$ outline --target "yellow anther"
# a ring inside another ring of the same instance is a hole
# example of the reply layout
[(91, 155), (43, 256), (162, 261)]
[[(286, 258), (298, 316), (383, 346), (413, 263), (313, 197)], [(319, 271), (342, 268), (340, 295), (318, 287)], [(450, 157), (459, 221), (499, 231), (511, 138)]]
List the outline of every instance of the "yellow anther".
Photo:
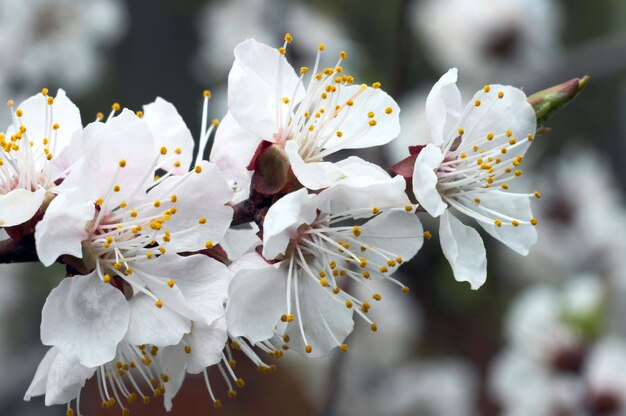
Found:
[(379, 82), (374, 82), (372, 85), (373, 88), (376, 89), (380, 88), (381, 87), (381, 83)]
[(207, 221), (208, 220), (204, 217), (202, 217), (198, 219), (198, 223), (201, 224), (205, 224)]
[(284, 47), (280, 47), (279, 46), (278, 51), (280, 55), (285, 55), (286, 53), (286, 49)]
[(423, 232), (423, 237), (428, 240), (430, 240), (432, 237), (432, 233), (431, 235), (430, 231), (427, 230)]
[(284, 104), (288, 104), (290, 101), (291, 100), (287, 97), (283, 97), (282, 100), (282, 101)]
[(307, 353), (311, 353), (312, 351), (312, 347), (311, 345), (307, 345), (305, 346), (305, 350)]
[(521, 171), (523, 170), (516, 170), (514, 173), (515, 176), (521, 176), (523, 172)]
[(58, 123), (54, 123), (52, 127), (54, 131), (55, 130), (57, 130), (61, 127), (60, 126)]
[(20, 109), (19, 108), (16, 112), (17, 117), (19, 117), (23, 116), (23, 111)]
[(378, 328), (376, 323), (372, 323), (370, 326), (370, 329), (374, 332), (376, 332)]
[(145, 253), (147, 259), (152, 259), (153, 257), (153, 253), (149, 251), (147, 253), (146, 251), (146, 255)]
[(180, 155), (182, 153), (182, 149), (180, 148), (176, 148), (175, 151), (175, 153)]
[(170, 201), (173, 203), (177, 202), (177, 195), (173, 194), (172, 194), (170, 198)]
[(367, 313), (368, 312), (370, 308), (370, 304), (366, 301), (362, 303), (361, 307), (361, 311), (365, 313)]
[(342, 352), (346, 352), (348, 349), (348, 345), (344, 343), (340, 345), (340, 348)]
[(105, 201), (101, 198), (100, 198), (96, 200), (95, 203), (97, 205), (102, 206), (104, 202)]
[(347, 57), (347, 53), (344, 51), (340, 51), (339, 53), (339, 57), (342, 59), (346, 59)]
[(104, 276), (103, 274), (103, 281), (106, 283), (110, 283), (111, 279), (111, 276), (109, 274), (105, 274)]
[(394, 259), (390, 259), (387, 261), (387, 265), (390, 267), (395, 267), (396, 265), (396, 261)]
[(184, 349), (185, 353), (189, 354), (191, 351), (191, 347), (189, 345), (185, 345)]
[(504, 183), (502, 184), (501, 185), (502, 189), (506, 189), (505, 190), (509, 189), (509, 188), (508, 184)]
[(287, 317), (287, 322), (293, 322), (295, 318), (293, 314), (288, 314)]
[(161, 203), (159, 200), (155, 200), (153, 204), (154, 207), (160, 207)]
[(219, 399), (216, 399), (213, 403), (215, 409), (218, 409), (222, 407), (221, 402)]
[(217, 127), (219, 124), (221, 122), (217, 119), (213, 119), (211, 123), (214, 127)]
[(486, 137), (487, 140), (489, 141), (493, 140), (494, 136), (494, 134), (492, 133), (488, 133)]
[(331, 269), (335, 269), (336, 265), (336, 263), (334, 260), (330, 262), (329, 265)]
[(369, 279), (370, 275), (370, 272), (366, 270), (366, 271), (363, 272), (363, 277), (367, 279)]
[(410, 205), (406, 205), (404, 208), (404, 210), (408, 212), (412, 212), (414, 209), (414, 207)]
[(157, 299), (155, 303), (155, 306), (158, 308), (162, 308), (163, 306), (163, 301), (159, 299)]
[(388, 270), (387, 267), (383, 266), (382, 265), (379, 269), (380, 274), (381, 273), (385, 273), (389, 271)]
[(528, 134), (527, 137), (528, 141), (532, 141), (533, 140), (533, 136), (532, 134)]
[(490, 92), (490, 87), (489, 85), (485, 85), (483, 88), (483, 91), (486, 93)]
[(355, 236), (357, 237), (361, 235), (361, 232), (359, 227), (357, 226), (353, 226), (352, 231), (354, 235)]
[(48, 106), (49, 105), (53, 105), (54, 103), (54, 97), (50, 96), (47, 99)]
[(531, 218), (530, 221), (531, 225), (535, 226), (536, 224), (537, 226), (538, 220), (535, 218)]
[(476, 152), (479, 150), (479, 146), (475, 145), (473, 147), (473, 151)]
[(335, 67), (335, 72), (337, 73), (341, 73), (343, 72), (343, 68), (342, 66), (339, 66)]
[(121, 167), (123, 168), (125, 167), (127, 163), (125, 159), (121, 159), (118, 164), (120, 168)]
[(227, 395), (228, 397), (232, 399), (236, 398), (237, 394), (237, 392), (233, 390), (228, 390)]
[(166, 249), (165, 247), (161, 247), (160, 246), (159, 251), (161, 254), (165, 254), (166, 253)]
[(117, 103), (113, 103), (111, 108), (115, 111), (119, 111), (121, 107), (119, 103), (115, 102)]
[(113, 190), (115, 192), (119, 192), (121, 188), (120, 189), (120, 185), (116, 185), (118, 184), (114, 185)]
[(387, 114), (391, 114), (393, 111), (394, 110), (390, 107), (386, 107), (388, 108), (385, 108), (385, 113)]
[(515, 227), (519, 226), (521, 224), (516, 220), (512, 220), (511, 224)]
[(481, 105), (481, 101), (479, 100), (475, 100), (474, 104), (477, 108), (478, 107)]
[(46, 158), (47, 160), (51, 160), (53, 157), (53, 156), (51, 153), (47, 155)]
[(287, 43), (291, 43), (293, 40), (293, 38), (291, 34), (290, 33), (286, 33), (284, 37), (284, 39)]
[(460, 156), (461, 159), (465, 159), (467, 157), (466, 153), (461, 153)]
[(365, 266), (366, 268), (367, 263), (367, 259), (362, 257), (359, 262), (360, 267), (364, 268)]
[(376, 215), (377, 214), (380, 212), (379, 208), (375, 207), (373, 207), (372, 210), (372, 214)]
[(138, 111), (135, 112), (136, 116), (141, 119), (144, 116), (143, 111), (138, 110)]
[(323, 278), (321, 280), (320, 278), (320, 282), (319, 280), (321, 286), (323, 287), (327, 287), (328, 286), (328, 282), (327, 279)]
[(337, 131), (336, 134), (337, 137), (341, 137), (343, 136), (343, 132), (341, 131)]
[(206, 249), (212, 249), (214, 245), (212, 241), (208, 240), (210, 241), (206, 241), (205, 246)]
[(373, 118), (375, 115), (375, 113), (371, 111), (367, 113), (368, 118)]
[(19, 129), (20, 133), (24, 134), (27, 130), (27, 128), (23, 125), (21, 125)]
[(348, 309), (351, 309), (353, 307), (353, 303), (349, 300), (346, 300), (345, 304)]
[(379, 301), (383, 298), (382, 297), (380, 294), (376, 293), (372, 295), (372, 298), (377, 301)]
[(402, 287), (401, 291), (406, 294), (407, 292), (408, 294), (410, 290), (409, 287), (405, 286), (403, 287)]
[(459, 135), (463, 135), (464, 134), (464, 130), (463, 128), (459, 128), (457, 131)]
[(501, 227), (502, 223), (501, 220), (497, 219), (495, 220), (494, 221), (494, 225), (498, 227)]
[(333, 288), (332, 291), (334, 294), (338, 294), (340, 291), (341, 290), (340, 287), (336, 286), (338, 287)]
[(202, 169), (200, 165), (196, 165), (194, 169), (195, 173), (199, 173), (198, 174), (202, 172)]
[(104, 118), (104, 114), (102, 112), (98, 112), (96, 115), (96, 119), (100, 121), (101, 120)]
[(325, 45), (323, 43), (319, 43), (318, 48), (319, 51), (324, 51), (325, 49)]
[(506, 131), (506, 135), (507, 137), (511, 137), (513, 133), (510, 129)]
[(167, 148), (164, 146), (163, 145), (160, 149), (161, 156), (162, 155), (166, 155), (167, 153)]
[(481, 202), (480, 198), (475, 198), (474, 201), (477, 205), (478, 204)]
[(501, 150), (502, 155), (503, 154), (506, 154), (507, 152), (507, 148), (505, 147), (504, 146)]
[(235, 382), (236, 384), (239, 388), (243, 388), (245, 385), (245, 383), (243, 379), (242, 378), (238, 378)]
[(346, 105), (349, 106), (353, 106), (354, 103), (352, 99), (350, 99), (346, 101)]
[(502, 99), (504, 95), (505, 94), (501, 91), (497, 93), (499, 94), (497, 95), (499, 99)]
[(542, 196), (540, 191), (534, 191), (533, 193), (534, 197), (538, 199), (542, 197), (540, 196)]

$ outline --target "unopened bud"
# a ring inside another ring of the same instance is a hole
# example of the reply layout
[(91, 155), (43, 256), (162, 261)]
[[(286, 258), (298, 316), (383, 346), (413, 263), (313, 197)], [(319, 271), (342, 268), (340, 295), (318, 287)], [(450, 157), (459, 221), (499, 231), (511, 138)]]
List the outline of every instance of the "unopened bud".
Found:
[(591, 78), (586, 75), (581, 78), (575, 78), (558, 85), (546, 89), (536, 93), (528, 97), (528, 101), (533, 107), (535, 111), (538, 124), (547, 120), (559, 109), (571, 101), (585, 88)]

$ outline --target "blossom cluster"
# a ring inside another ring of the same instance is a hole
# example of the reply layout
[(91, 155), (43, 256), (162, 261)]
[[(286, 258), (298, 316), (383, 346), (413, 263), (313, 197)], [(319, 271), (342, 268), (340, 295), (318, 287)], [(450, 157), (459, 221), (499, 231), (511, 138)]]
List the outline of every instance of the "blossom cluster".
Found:
[[(480, 232), (460, 219), (475, 220), (485, 232), (524, 256), (537, 237), (530, 203), (540, 192), (512, 192), (526, 152), (537, 134), (537, 121), (571, 98), (584, 86), (578, 80), (534, 99), (511, 85), (485, 85), (464, 105), (457, 87), (457, 70), (451, 68), (433, 87), (426, 101), (425, 115), (429, 129), (428, 144), (410, 147), (405, 158), (388, 170), (351, 154), (350, 150), (387, 145), (400, 134), (399, 106), (378, 84), (360, 84), (344, 69), (345, 51), (325, 67), (324, 44), (318, 46), (314, 66), (295, 70), (285, 58), (293, 38), (288, 33), (282, 46), (276, 49), (250, 38), (236, 46), (228, 81), (228, 111), (221, 121), (208, 119), (209, 91), (205, 91), (200, 135), (196, 141), (174, 106), (160, 97), (135, 113), (114, 103), (111, 113), (83, 126), (79, 110), (60, 89), (54, 97), (47, 89), (18, 105), (9, 101), (12, 123), (0, 138), (0, 223), (12, 243), (29, 248), (43, 265), (64, 264), (68, 274), (49, 295), (42, 310), (41, 341), (50, 348), (38, 368), (25, 399), (44, 394), (46, 404), (68, 404), (68, 414), (79, 413), (80, 392), (88, 379), (95, 378), (104, 408), (117, 406), (128, 415), (128, 404), (161, 396), (168, 411), (187, 374), (204, 374), (208, 394), (216, 407), (222, 405), (211, 384), (207, 368), (216, 367), (232, 398), (245, 382), (234, 372), (233, 350), (239, 351), (265, 372), (275, 368), (267, 362), (292, 349), (308, 357), (324, 357), (337, 348), (347, 352), (346, 339), (360, 318), (376, 333), (378, 325), (368, 312), (384, 300), (370, 282), (382, 281), (408, 294), (410, 284), (396, 279), (393, 273), (417, 254), (425, 240), (433, 236), (421, 225), (420, 216), (439, 218), (439, 241), (456, 279), (477, 289), (487, 280), (486, 252)], [(213, 136), (210, 154), (205, 161), (205, 148)]]

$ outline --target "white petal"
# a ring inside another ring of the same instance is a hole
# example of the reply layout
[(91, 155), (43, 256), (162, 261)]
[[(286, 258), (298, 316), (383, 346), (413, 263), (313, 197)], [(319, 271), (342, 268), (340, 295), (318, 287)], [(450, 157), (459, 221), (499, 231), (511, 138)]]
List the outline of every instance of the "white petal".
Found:
[[(499, 228), (493, 224), (488, 224), (481, 221), (480, 224), (490, 235), (499, 240), (513, 250), (523, 255), (527, 255), (531, 246), (535, 244), (537, 240), (537, 234), (535, 226), (528, 224), (521, 224), (516, 227), (512, 226), (510, 220), (499, 217), (495, 214), (491, 213), (485, 213), (489, 216), (502, 221), (503, 225)], [(497, 190), (489, 192), (481, 193), (479, 208), (482, 206), (498, 212), (508, 217), (527, 222), (532, 218), (532, 214), (530, 206), (530, 196), (522, 194), (509, 193)]]
[(237, 122), (246, 129), (254, 133), (259, 137), (268, 140), (273, 140), (273, 134), (278, 133), (279, 123), (276, 110), (279, 105), (284, 107), (283, 112), (287, 111), (287, 106), (282, 103), (282, 97), (289, 97), (293, 105), (297, 104), (302, 98), (304, 90), (299, 78), (291, 66), (276, 48), (272, 48), (253, 39), (249, 39), (234, 47), (235, 61), (228, 76), (228, 108)]
[[(325, 146), (326, 149), (339, 148), (345, 149), (364, 148), (387, 144), (401, 133), (399, 119), (400, 109), (395, 100), (382, 90), (369, 87), (363, 90), (363, 86), (348, 86), (339, 88), (336, 102), (340, 105), (353, 98), (353, 106), (346, 108), (324, 128), (324, 132), (328, 132), (330, 138)], [(342, 132), (341, 138), (336, 136), (337, 129)], [(377, 121), (373, 127), (369, 125), (370, 120)], [(374, 117), (370, 118), (368, 113), (374, 113)], [(391, 114), (386, 112), (391, 108)], [(348, 112), (344, 117), (344, 111)], [(359, 95), (354, 99), (355, 94)]]
[(444, 141), (449, 139), (448, 136), (460, 117), (461, 109), (461, 95), (456, 85), (457, 77), (457, 69), (451, 69), (438, 80), (431, 90), (427, 98), (425, 111), (428, 124), (430, 129), (431, 143), (438, 146), (444, 144)]
[[(392, 253), (394, 261), (397, 257), (401, 257), (403, 262), (408, 261), (416, 255), (423, 243), (423, 228), (419, 219), (413, 212), (401, 211), (396, 210), (383, 212), (370, 220), (360, 227), (361, 234), (358, 238), (364, 247), (372, 246), (384, 250), (389, 253)], [(389, 261), (389, 256), (384, 257), (372, 250), (365, 250), (364, 255), (369, 261), (384, 265)], [(397, 266), (388, 266), (389, 274), (393, 273), (401, 265), (397, 264)]]
[(209, 161), (216, 165), (235, 193), (232, 203), (237, 203), (246, 199), (249, 195), (252, 173), (247, 168), (261, 140), (259, 137), (240, 126), (235, 120), (229, 111), (221, 121), (216, 131), (210, 154)]
[(296, 236), (298, 227), (304, 224), (311, 224), (317, 215), (316, 211), (316, 207), (314, 203), (316, 196), (307, 194), (307, 190), (304, 188), (284, 196), (271, 206), (265, 217), (263, 225), (263, 256), (267, 259), (273, 259), (284, 253), (288, 246), (290, 239)]
[(228, 337), (227, 332), (226, 320), (224, 317), (214, 321), (210, 326), (206, 325), (194, 325), (191, 333), (185, 337), (185, 340), (191, 348), (187, 367), (188, 373), (197, 374), (202, 372), (205, 368), (218, 363), (221, 359), (221, 355)]
[(25, 394), (24, 399), (26, 401), (30, 401), (31, 397), (39, 396), (45, 394), (47, 381), (51, 366), (56, 357), (59, 352), (58, 348), (52, 348), (48, 350), (38, 366), (35, 374)]
[(243, 226), (246, 228), (232, 228), (228, 230), (220, 245), (227, 254), (230, 261), (236, 261), (243, 255), (253, 250), (263, 242), (261, 241), (257, 234), (259, 230), (255, 223)]
[(486, 253), (482, 239), (476, 230), (463, 224), (455, 217), (446, 210), (440, 218), (440, 241), (443, 253), (453, 269), (455, 279), (460, 282), (468, 281), (472, 289), (477, 289), (486, 281)]
[(42, 310), (41, 337), (43, 345), (56, 346), (64, 356), (78, 359), (81, 364), (90, 367), (98, 366), (110, 361), (115, 357), (117, 345), (122, 339), (127, 331), (129, 319), (129, 306), (122, 293), (110, 285), (104, 283), (97, 277), (96, 272), (86, 276), (76, 276), (64, 279), (49, 295)]
[[(154, 102), (143, 106), (144, 112), (143, 118), (154, 137), (156, 145), (159, 149), (164, 146), (168, 152), (164, 155), (160, 155), (159, 164), (164, 170), (180, 174), (186, 173), (190, 166), (192, 161), (194, 143), (192, 135), (187, 126), (173, 104), (159, 97)], [(179, 167), (174, 166), (175, 162), (180, 162)], [(176, 151), (176, 149), (181, 149), (180, 155)]]
[(286, 295), (285, 288), (287, 271), (270, 266), (262, 268), (239, 271), (232, 280), (229, 290), (229, 301), (226, 313), (227, 324), (230, 335), (235, 337), (242, 336), (254, 343), (266, 340), (273, 336), (275, 327), (279, 321), (282, 314), (286, 313)]
[[(345, 180), (322, 191), (318, 197), (318, 207), (322, 212), (336, 214), (345, 213), (354, 218), (369, 218), (372, 214), (372, 208), (377, 207), (381, 209), (392, 207), (399, 208), (411, 204), (405, 192), (406, 182), (401, 176), (391, 177), (386, 173), (381, 174), (375, 170), (362, 169), (359, 176), (352, 176)], [(356, 162), (348, 166), (351, 170), (356, 171)], [(352, 157), (348, 159), (358, 159)]]
[(65, 404), (77, 397), (85, 383), (94, 373), (97, 368), (91, 368), (80, 364), (77, 360), (69, 359), (59, 352), (56, 356), (50, 367), (47, 380), (45, 402), (46, 405), (60, 404)]
[[(68, 189), (74, 187), (81, 188), (89, 199), (95, 200), (108, 197), (108, 206), (114, 207), (125, 201), (129, 203), (136, 197), (139, 191), (144, 191), (153, 178), (154, 162), (158, 154), (153, 137), (146, 124), (131, 111), (124, 109), (121, 114), (104, 123), (92, 123), (84, 130), (85, 158), (81, 164), (74, 169), (61, 185), (59, 189)], [(120, 192), (111, 192), (115, 184), (120, 184)], [(122, 159), (126, 161), (126, 165), (123, 169), (118, 164)]]
[(178, 344), (184, 335), (191, 330), (191, 322), (168, 307), (157, 308), (154, 301), (149, 296), (142, 294), (138, 294), (129, 301), (130, 311), (130, 317), (128, 331), (125, 337), (125, 341), (132, 345), (152, 344), (161, 347)]
[(290, 164), (294, 174), (300, 183), (309, 189), (316, 190), (328, 187), (336, 183), (346, 177), (342, 169), (331, 162), (305, 162), (298, 153), (298, 146), (296, 142), (292, 140), (286, 143), (285, 149), (289, 158)]
[(164, 397), (164, 405), (168, 413), (172, 408), (172, 400), (181, 388), (186, 376), (187, 363), (189, 356), (184, 350), (183, 344), (167, 347), (160, 350), (156, 358), (161, 369), (169, 378), (169, 380), (166, 385)]
[(93, 219), (96, 213), (94, 203), (87, 200), (81, 189), (72, 188), (61, 193), (50, 203), (42, 220), (37, 224), (35, 232), (36, 246), (39, 259), (45, 266), (49, 266), (55, 262), (58, 257), (64, 254), (82, 258), (82, 242), (88, 238), (87, 223)]
[[(231, 277), (231, 273), (225, 265), (205, 255), (182, 256), (166, 254), (156, 259), (143, 261), (135, 264), (135, 269), (139, 275), (147, 273), (160, 278), (160, 283), (151, 280), (148, 284), (153, 293), (163, 301), (165, 306), (194, 321), (209, 324), (223, 315), (224, 305), (228, 292), (228, 287)], [(166, 282), (171, 278), (176, 283), (171, 288)]]
[(44, 199), (46, 193), (45, 189), (41, 188), (35, 191), (31, 191), (23, 188), (17, 188), (5, 194), (0, 196), (0, 226), (5, 227), (14, 226), (25, 222), (31, 219), (38, 211)]
[[(501, 156), (502, 163), (519, 155), (524, 155), (529, 145), (529, 141), (522, 141), (530, 134), (535, 136), (536, 124), (536, 116), (532, 107), (527, 101), (526, 95), (520, 90), (511, 86), (491, 85), (488, 92), (481, 90), (475, 94), (464, 110), (458, 127), (463, 128), (465, 133), (458, 151), (473, 151), (473, 146), (477, 143), (481, 150), (487, 150), (498, 147), (509, 146), (510, 137), (505, 134), (509, 129), (518, 142), (514, 147), (509, 148), (507, 154)], [(458, 131), (451, 131), (448, 139), (452, 139), (458, 136)], [(496, 138), (490, 141), (483, 139), (490, 133), (494, 134)], [(504, 93), (501, 99), (497, 97), (500, 92)], [(480, 105), (476, 107), (477, 99)]]
[[(172, 206), (176, 207), (176, 214), (171, 216), (164, 226), (171, 234), (171, 241), (165, 245), (169, 251), (180, 252), (204, 249), (207, 241), (216, 244), (220, 242), (229, 228), (233, 214), (233, 209), (225, 205), (232, 200), (232, 191), (223, 178), (215, 165), (203, 160), (199, 165), (201, 169), (201, 173), (190, 172), (188, 177), (178, 176), (171, 176), (154, 188), (148, 194), (148, 200), (160, 200), (160, 206), (142, 210), (142, 216), (146, 217), (161, 214)], [(199, 223), (200, 218), (207, 219), (203, 225)], [(176, 203), (171, 201), (172, 195), (176, 195)]]
[(437, 189), (437, 185), (438, 179), (435, 171), (443, 161), (444, 156), (439, 148), (433, 144), (429, 144), (423, 148), (417, 157), (415, 162), (412, 180), (413, 193), (420, 204), (426, 211), (434, 217), (441, 215), (448, 206), (442, 199)]
[[(333, 349), (339, 346), (352, 331), (354, 325), (352, 309), (348, 309), (342, 301), (338, 300), (332, 292), (324, 288), (315, 280), (300, 273), (298, 284), (299, 299), (301, 316), (294, 312), (295, 319), (287, 328), (286, 334), (290, 337), (289, 347), (308, 357), (324, 357)], [(299, 327), (300, 318), (302, 321), (307, 342), (312, 348), (311, 353), (305, 353), (305, 345)], [(292, 307), (295, 312), (295, 299), (292, 299)]]

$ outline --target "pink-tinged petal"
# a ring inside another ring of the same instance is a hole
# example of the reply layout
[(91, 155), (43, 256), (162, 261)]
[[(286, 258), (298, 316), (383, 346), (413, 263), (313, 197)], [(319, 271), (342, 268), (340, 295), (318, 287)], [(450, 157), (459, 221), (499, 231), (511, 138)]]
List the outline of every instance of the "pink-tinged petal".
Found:
[(59, 352), (58, 348), (50, 348), (45, 355), (38, 366), (35, 374), (25, 394), (24, 400), (29, 402), (31, 398), (45, 394), (47, 381), (51, 366)]
[(43, 345), (56, 346), (62, 354), (70, 359), (77, 359), (83, 365), (90, 367), (95, 367), (110, 361), (115, 357), (117, 345), (123, 338), (128, 328), (130, 309), (124, 295), (112, 286), (101, 281), (95, 273), (85, 276), (77, 276), (64, 279), (49, 295), (42, 310), (41, 337)]
[[(353, 105), (345, 107), (324, 129), (330, 136), (325, 148), (329, 149), (338, 148), (346, 149), (365, 148), (387, 144), (398, 136), (401, 132), (399, 119), (400, 109), (395, 100), (382, 90), (370, 87), (358, 86), (340, 86), (336, 98), (338, 105), (342, 105), (349, 100), (353, 100)], [(341, 137), (337, 137), (336, 131), (341, 131)], [(332, 108), (325, 111), (333, 111)]]
[[(476, 209), (481, 210), (486, 207), (493, 212), (480, 212), (482, 214), (502, 221), (502, 225), (498, 228), (494, 223), (488, 224), (482, 221), (478, 223), (491, 235), (513, 250), (523, 255), (527, 255), (530, 248), (537, 242), (537, 233), (536, 228), (532, 224), (528, 223), (533, 217), (530, 206), (530, 197), (526, 194), (518, 194), (496, 190), (489, 192), (480, 193), (480, 204)], [(513, 227), (511, 219), (517, 220), (520, 225)], [(497, 212), (502, 214), (502, 216), (497, 215), (493, 211)]]
[(477, 290), (486, 280), (486, 251), (482, 239), (476, 230), (463, 224), (446, 209), (440, 219), (440, 241), (443, 253), (453, 269), (454, 277), (458, 282), (469, 282), (472, 289)]
[(295, 105), (302, 99), (304, 92), (303, 86), (291, 65), (286, 61), (285, 57), (279, 54), (277, 48), (272, 48), (253, 39), (249, 39), (236, 46), (234, 51), (235, 61), (228, 76), (228, 107), (234, 118), (241, 126), (265, 140), (273, 140), (273, 134), (278, 133), (279, 123), (277, 111), (280, 105), (284, 118), (289, 107), (282, 102), (282, 97), (289, 97), (291, 101), (290, 105)]
[[(497, 85), (493, 85), (477, 92), (464, 110), (458, 127), (463, 129), (464, 133), (459, 151), (473, 152), (473, 146), (478, 144), (480, 151), (488, 151), (495, 148), (508, 147), (507, 153), (500, 156), (503, 164), (519, 155), (524, 155), (530, 144), (527, 138), (530, 134), (533, 139), (536, 132), (536, 115), (531, 105), (527, 102), (527, 98), (522, 90), (509, 86)], [(451, 131), (449, 140), (458, 136), (458, 131)], [(486, 136), (491, 133), (495, 137), (491, 140), (487, 140)], [(514, 138), (517, 143), (511, 146), (509, 140)]]
[(142, 216), (160, 215), (172, 206), (176, 207), (176, 214), (172, 215), (168, 221), (164, 223), (164, 228), (171, 233), (171, 240), (166, 246), (169, 251), (180, 252), (204, 249), (208, 240), (217, 245), (221, 240), (230, 226), (233, 214), (233, 209), (226, 205), (232, 199), (232, 192), (215, 165), (203, 160), (199, 165), (200, 173), (191, 172), (184, 176), (171, 176), (152, 189), (148, 194), (149, 200), (160, 200), (160, 206), (142, 210)]
[[(109, 207), (114, 207), (124, 200), (130, 204), (133, 198), (143, 195), (148, 185), (153, 179), (154, 163), (159, 154), (155, 144), (154, 139), (146, 124), (131, 111), (124, 109), (121, 114), (104, 123), (93, 123), (85, 129), (84, 134), (85, 157), (82, 163), (74, 169), (61, 185), (60, 190), (74, 187), (81, 188), (87, 197), (92, 200), (106, 199)], [(115, 185), (121, 186), (118, 192), (112, 192)], [(121, 160), (125, 162), (124, 167), (120, 167)]]
[(274, 334), (275, 328), (281, 317), (286, 311), (286, 294), (285, 290), (286, 278), (286, 271), (269, 265), (261, 268), (239, 271), (232, 280), (229, 290), (229, 300), (226, 313), (227, 326), (231, 336), (238, 337), (246, 337), (250, 342), (254, 343), (270, 339)]
[(193, 374), (197, 374), (203, 371), (207, 367), (211, 366), (219, 362), (228, 337), (225, 316), (216, 320), (210, 325), (194, 325), (190, 334), (185, 337), (185, 341), (191, 348), (187, 365), (187, 371)]
[(83, 129), (74, 132), (67, 146), (51, 160), (50, 182), (53, 182), (66, 177), (69, 173), (78, 163), (83, 157), (85, 153), (84, 144)]
[(168, 307), (157, 308), (153, 299), (146, 295), (142, 294), (138, 294), (129, 301), (130, 311), (130, 317), (128, 331), (125, 337), (125, 341), (132, 345), (152, 344), (161, 347), (178, 344), (184, 335), (191, 330), (191, 322)]
[(93, 220), (96, 212), (94, 203), (86, 199), (82, 189), (72, 188), (60, 194), (50, 203), (42, 220), (37, 224), (35, 232), (36, 247), (39, 259), (45, 266), (49, 266), (55, 262), (60, 255), (68, 254), (82, 259), (82, 242), (88, 238), (87, 226), (89, 221)]
[(8, 227), (21, 224), (31, 219), (38, 211), (45, 197), (46, 191), (42, 188), (32, 191), (22, 188), (17, 188), (5, 194), (0, 196), (0, 227)]
[(235, 193), (232, 203), (237, 203), (247, 199), (250, 189), (250, 184), (252, 176), (252, 172), (247, 168), (261, 140), (258, 136), (240, 126), (235, 120), (229, 111), (221, 121), (216, 131), (213, 144), (210, 151), (209, 161), (216, 164), (222, 174)]
[(147, 124), (150, 131), (155, 139), (155, 143), (158, 149), (165, 147), (166, 153), (159, 156), (159, 166), (166, 171), (170, 171), (176, 174), (183, 174), (187, 172), (191, 164), (193, 155), (194, 143), (193, 136), (185, 123), (173, 104), (159, 97), (154, 102), (143, 106), (144, 112), (143, 119)]
[[(352, 309), (348, 309), (343, 302), (338, 300), (331, 291), (323, 287), (315, 280), (302, 274), (298, 277), (298, 293), (300, 305), (300, 314), (294, 313), (296, 319), (288, 325), (286, 333), (290, 338), (289, 347), (305, 356), (314, 358), (326, 356), (333, 349), (339, 346), (353, 330), (354, 325)], [(300, 318), (302, 322), (306, 338), (306, 344), (303, 340), (299, 327)], [(311, 353), (305, 353), (306, 345), (311, 345)], [(295, 299), (292, 299), (292, 307), (295, 311)]]
[(444, 156), (439, 148), (433, 144), (429, 144), (421, 150), (416, 159), (413, 172), (412, 183), (413, 192), (417, 200), (426, 211), (434, 217), (441, 215), (446, 210), (447, 205), (442, 199), (437, 189), (438, 178), (435, 172), (444, 159)]
[(309, 189), (316, 190), (329, 187), (347, 176), (335, 163), (322, 161), (316, 162), (305, 162), (298, 153), (298, 146), (295, 141), (288, 141), (285, 147), (286, 152), (289, 158), (289, 161), (294, 174), (300, 183)]
[(460, 117), (462, 108), (461, 103), (461, 95), (456, 85), (457, 77), (457, 69), (451, 69), (438, 80), (431, 90), (427, 98), (425, 111), (426, 119), (430, 129), (431, 143), (437, 146), (441, 146), (445, 142), (450, 139), (449, 135), (457, 123)]
[(315, 203), (316, 195), (307, 195), (307, 190), (304, 188), (286, 195), (273, 204), (266, 214), (263, 225), (263, 256), (269, 260), (273, 259), (284, 253), (288, 246), (290, 240), (297, 235), (298, 227), (304, 224), (311, 224), (317, 216), (316, 211), (317, 207)]
[(83, 365), (75, 359), (70, 359), (63, 355), (60, 351), (56, 356), (50, 367), (47, 380), (45, 402), (46, 406), (57, 404), (65, 404), (76, 398), (85, 384), (86, 380), (93, 376), (97, 368), (91, 368)]

